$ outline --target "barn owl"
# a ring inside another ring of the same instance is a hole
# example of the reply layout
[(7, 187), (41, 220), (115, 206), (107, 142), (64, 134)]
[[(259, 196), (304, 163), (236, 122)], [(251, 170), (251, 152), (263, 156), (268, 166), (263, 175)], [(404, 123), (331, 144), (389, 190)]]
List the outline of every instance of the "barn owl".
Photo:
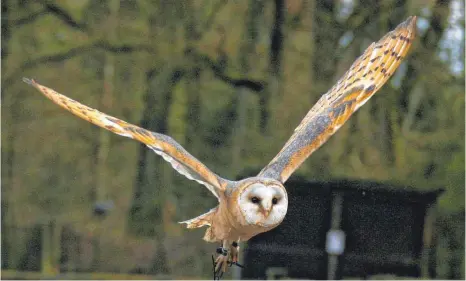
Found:
[(415, 34), (416, 17), (411, 17), (376, 42), (372, 43), (343, 76), (329, 91), (322, 96), (306, 115), (282, 149), (257, 176), (237, 181), (227, 180), (217, 175), (189, 153), (171, 137), (144, 129), (86, 106), (32, 80), (24, 78), (25, 82), (33, 86), (58, 105), (85, 120), (119, 135), (139, 141), (169, 162), (180, 174), (205, 186), (218, 200), (218, 205), (206, 213), (192, 219), (180, 222), (190, 229), (208, 226), (203, 240), (210, 242), (219, 242), (223, 245), (217, 249), (218, 254), (215, 271), (219, 273), (225, 272), (227, 265), (238, 262), (239, 241), (246, 241), (252, 237), (277, 227), (283, 220), (287, 212), (288, 198), (284, 184), (291, 175), (303, 162), (347, 121), (351, 115), (369, 99), (389, 78), (395, 71), (407, 53)]

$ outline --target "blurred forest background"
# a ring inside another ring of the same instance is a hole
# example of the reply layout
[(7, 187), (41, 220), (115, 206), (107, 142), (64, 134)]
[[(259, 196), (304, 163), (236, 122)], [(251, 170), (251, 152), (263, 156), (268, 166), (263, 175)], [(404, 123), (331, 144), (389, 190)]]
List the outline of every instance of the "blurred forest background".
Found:
[[(376, 41), (410, 15), (418, 15), (418, 35), (407, 58), (392, 79), (321, 148), (306, 161), (297, 173), (309, 179), (347, 178), (395, 181), (419, 187), (443, 187), (447, 190), (439, 199), (437, 228), (439, 245), (437, 273), (440, 278), (464, 278), (465, 144), (464, 39), (464, 0), (307, 1), (303, 0), (247, 1), (160, 1), (144, 0), (46, 1), (2, 0), (1, 54), (2, 62), (2, 186), (2, 269), (34, 270), (36, 262), (29, 241), (36, 225), (52, 222), (64, 226), (64, 234), (93, 242), (78, 246), (79, 266), (70, 257), (62, 256), (60, 262), (73, 270), (86, 269), (105, 272), (132, 272), (209, 278), (211, 270), (210, 255), (217, 245), (201, 241), (204, 230), (187, 230), (176, 222), (197, 216), (216, 205), (216, 199), (203, 187), (179, 175), (159, 157), (137, 142), (111, 134), (67, 113), (21, 81), (21, 77), (30, 77), (85, 104), (151, 130), (170, 135), (215, 172), (232, 180), (247, 169), (260, 169), (273, 158), (310, 108), (336, 81), (372, 41)], [(109, 209), (108, 213), (99, 216), (98, 209)]]

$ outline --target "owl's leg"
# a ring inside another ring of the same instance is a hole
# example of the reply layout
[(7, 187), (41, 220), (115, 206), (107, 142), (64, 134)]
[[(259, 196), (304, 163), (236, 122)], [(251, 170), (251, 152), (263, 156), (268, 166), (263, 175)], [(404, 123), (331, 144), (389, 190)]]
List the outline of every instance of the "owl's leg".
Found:
[(239, 267), (244, 268), (245, 267), (238, 263), (239, 257), (239, 244), (240, 240), (236, 241), (231, 242), (227, 240), (223, 241), (222, 247), (217, 248), (217, 253), (219, 254), (217, 258), (214, 263), (215, 266), (214, 271), (214, 279), (218, 279), (222, 277), (224, 272), (226, 272), (227, 266), (228, 265), (230, 266), (235, 265)]
[(217, 248), (217, 254), (218, 252), (217, 260), (216, 258), (215, 263), (214, 276), (218, 276), (220, 278), (226, 270), (227, 268), (229, 257), (229, 251), (228, 253), (229, 248), (229, 244), (230, 244), (228, 240), (223, 240), (223, 242), (222, 247)]
[(231, 244), (230, 248), (231, 264), (239, 265), (240, 266), (238, 263), (239, 257), (239, 252), (240, 248), (239, 245), (240, 239), (237, 240), (239, 241), (235, 241)]

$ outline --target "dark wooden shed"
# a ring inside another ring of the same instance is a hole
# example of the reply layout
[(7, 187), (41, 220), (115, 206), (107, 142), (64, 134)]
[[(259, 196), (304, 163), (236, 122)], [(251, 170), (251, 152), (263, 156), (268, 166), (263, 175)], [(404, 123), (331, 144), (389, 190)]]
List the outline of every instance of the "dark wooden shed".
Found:
[(339, 180), (326, 182), (310, 181), (299, 179), (292, 179), (286, 183), (289, 199), (289, 207), (287, 215), (282, 224), (274, 230), (254, 237), (243, 247), (242, 258), (246, 269), (236, 271), (235, 277), (245, 279), (278, 279), (282, 277), (297, 279), (319, 279), (368, 278), (383, 274), (406, 277), (435, 277), (435, 236), (433, 227), (436, 200), (443, 190), (441, 188), (422, 190), (386, 183), (350, 180)]

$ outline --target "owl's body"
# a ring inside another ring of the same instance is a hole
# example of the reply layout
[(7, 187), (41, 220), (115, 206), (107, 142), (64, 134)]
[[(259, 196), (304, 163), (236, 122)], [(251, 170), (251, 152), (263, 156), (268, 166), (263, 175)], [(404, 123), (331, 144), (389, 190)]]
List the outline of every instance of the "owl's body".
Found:
[(410, 17), (376, 43), (372, 43), (343, 76), (327, 93), (323, 95), (302, 121), (282, 149), (264, 169), (257, 176), (239, 181), (230, 181), (222, 178), (210, 170), (169, 136), (149, 131), (93, 109), (56, 92), (29, 79), (22, 79), (35, 87), (55, 103), (76, 115), (96, 125), (115, 133), (141, 142), (168, 161), (179, 173), (207, 187), (218, 199), (219, 205), (202, 215), (184, 222), (188, 228), (209, 226), (203, 239), (210, 242), (222, 241), (222, 247), (217, 260), (217, 270), (226, 270), (226, 266), (229, 261), (236, 262), (238, 258), (238, 241), (245, 241), (258, 234), (273, 229), (283, 221), (288, 207), (288, 198), (284, 184), (289, 177), (302, 163), (306, 158), (318, 148), (345, 123), (354, 112), (361, 106), (385, 83), (398, 67), (410, 47), (415, 34), (416, 17)]
[[(225, 192), (221, 194), (218, 206), (206, 213), (188, 221), (180, 222), (186, 224), (188, 228), (196, 228), (204, 226), (209, 226), (203, 239), (210, 242), (222, 241), (226, 240), (231, 241), (246, 241), (257, 234), (271, 230), (280, 224), (284, 218), (286, 214), (288, 203), (288, 198), (285, 188), (277, 181), (273, 179), (261, 178), (250, 178), (235, 182), (230, 182)], [(251, 200), (256, 197), (259, 201), (254, 204)]]

